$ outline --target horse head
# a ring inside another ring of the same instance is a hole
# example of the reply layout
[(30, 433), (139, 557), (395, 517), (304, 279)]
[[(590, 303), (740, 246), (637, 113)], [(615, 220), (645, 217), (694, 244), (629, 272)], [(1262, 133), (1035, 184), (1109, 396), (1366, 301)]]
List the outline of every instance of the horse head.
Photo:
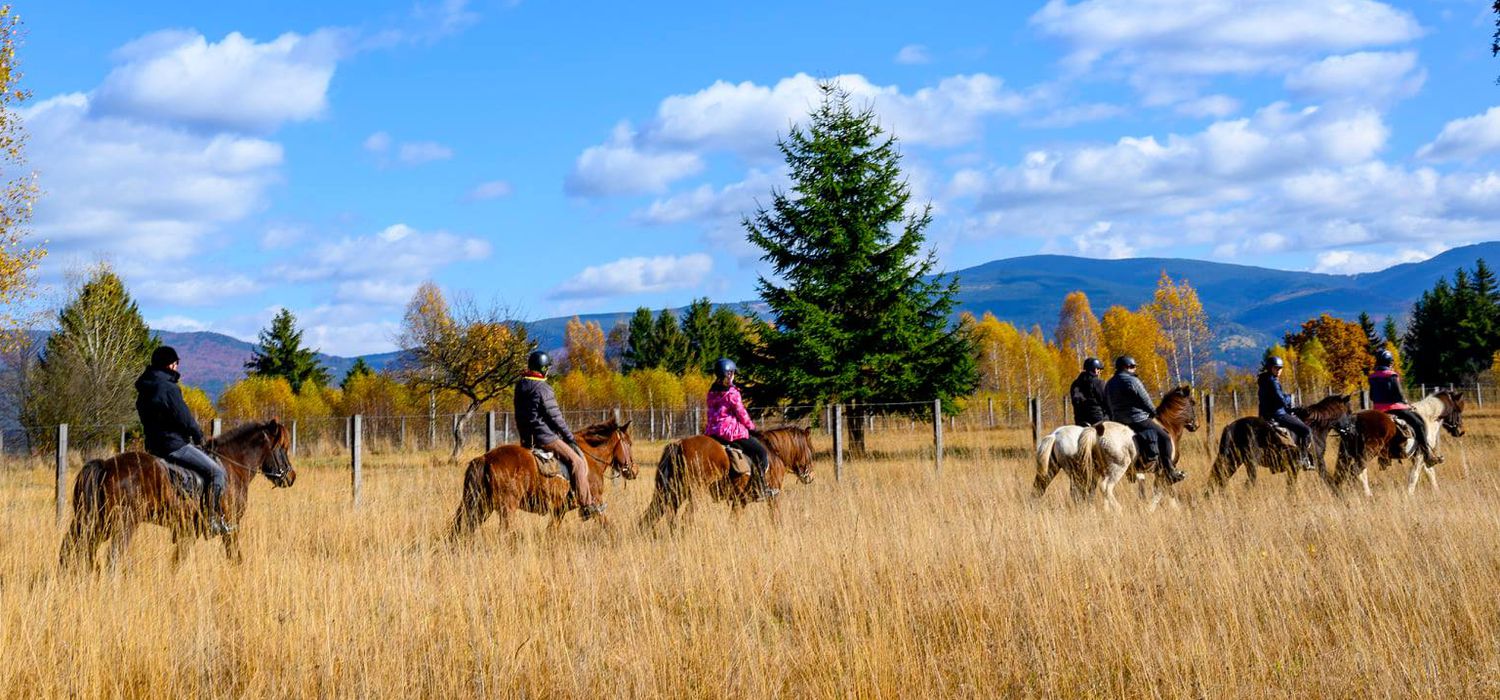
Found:
[(810, 432), (807, 428), (795, 426), (784, 426), (753, 433), (769, 450), (776, 458), (780, 459), (790, 473), (804, 484), (811, 484), (815, 478), (812, 473), (813, 453)]
[(297, 476), (288, 454), (290, 443), (290, 430), (274, 418), (267, 422), (249, 424), (230, 431), (209, 441), (207, 446), (223, 460), (245, 469), (261, 472), (277, 489), (294, 485)]
[(1352, 394), (1332, 394), (1308, 406), (1293, 409), (1293, 413), (1307, 422), (1311, 426), (1317, 428), (1335, 427), (1346, 417), (1352, 415), (1351, 404)]
[(1437, 393), (1436, 395), (1443, 405), (1442, 411), (1438, 417), (1444, 429), (1454, 437), (1462, 437), (1465, 433), (1462, 416), (1465, 405), (1463, 394), (1459, 391), (1444, 390)]
[(1199, 428), (1196, 404), (1190, 385), (1184, 385), (1169, 390), (1164, 396), (1156, 411), (1159, 418), (1180, 425), (1189, 432), (1196, 432)]
[(608, 461), (594, 454), (585, 455), (603, 463), (609, 472), (627, 479), (636, 479), (639, 473), (633, 459), (633, 443), (629, 432), (630, 420), (618, 426), (612, 419), (603, 423), (590, 426), (578, 434), (590, 448), (598, 449), (602, 448), (608, 451)]

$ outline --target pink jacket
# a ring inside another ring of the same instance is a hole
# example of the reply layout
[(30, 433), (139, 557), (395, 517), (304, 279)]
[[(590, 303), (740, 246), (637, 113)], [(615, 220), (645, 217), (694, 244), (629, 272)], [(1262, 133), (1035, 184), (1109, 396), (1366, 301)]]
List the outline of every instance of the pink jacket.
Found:
[(740, 440), (749, 436), (749, 431), (755, 429), (755, 425), (748, 414), (743, 403), (738, 388), (732, 386), (723, 391), (709, 390), (706, 401), (707, 406), (705, 434), (728, 441)]

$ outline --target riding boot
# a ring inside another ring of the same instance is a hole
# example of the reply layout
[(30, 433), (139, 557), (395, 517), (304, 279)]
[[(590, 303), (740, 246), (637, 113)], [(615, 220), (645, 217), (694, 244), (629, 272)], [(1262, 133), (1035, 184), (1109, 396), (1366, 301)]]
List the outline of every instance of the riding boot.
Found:
[(205, 517), (209, 533), (215, 536), (222, 536), (233, 532), (235, 528), (228, 522), (224, 510), (224, 491), (222, 487), (209, 486), (206, 490), (207, 494), (205, 506)]
[(757, 502), (769, 499), (769, 490), (767, 486), (765, 467), (755, 464), (752, 468), (752, 476), (750, 486), (750, 501)]
[(1425, 441), (1418, 441), (1418, 448), (1423, 457), (1425, 463), (1430, 466), (1437, 465), (1443, 463), (1442, 457), (1438, 456)]
[(1177, 483), (1182, 481), (1186, 478), (1186, 474), (1175, 467), (1167, 457), (1158, 457), (1156, 461), (1161, 472), (1171, 483)]

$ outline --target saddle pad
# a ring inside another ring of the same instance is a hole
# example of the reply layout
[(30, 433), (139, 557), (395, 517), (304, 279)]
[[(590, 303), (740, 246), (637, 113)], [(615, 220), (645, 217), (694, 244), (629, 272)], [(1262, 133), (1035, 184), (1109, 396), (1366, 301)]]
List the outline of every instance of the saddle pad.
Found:
[(1285, 447), (1297, 447), (1296, 438), (1289, 430), (1283, 426), (1273, 423), (1272, 426), (1274, 434)]
[(196, 499), (202, 494), (204, 487), (203, 479), (194, 472), (165, 460), (158, 458), (155, 461), (167, 471), (169, 480), (176, 489), (190, 499)]
[(561, 478), (571, 482), (571, 475), (567, 464), (558, 459), (556, 454), (552, 451), (540, 448), (531, 448), (530, 451), (538, 462), (542, 472), (550, 478)]
[(728, 457), (730, 469), (732, 473), (741, 475), (750, 473), (751, 469), (751, 463), (749, 457), (740, 449), (726, 445), (725, 448)]
[(1400, 436), (1405, 440), (1410, 440), (1414, 439), (1415, 435), (1413, 428), (1407, 421), (1395, 415), (1390, 415), (1391, 418)]

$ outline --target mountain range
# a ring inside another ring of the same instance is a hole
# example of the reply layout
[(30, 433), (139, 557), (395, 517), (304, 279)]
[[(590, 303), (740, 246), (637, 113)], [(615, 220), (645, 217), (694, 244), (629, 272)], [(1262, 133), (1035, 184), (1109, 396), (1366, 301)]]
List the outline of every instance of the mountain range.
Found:
[[(951, 273), (959, 279), (958, 310), (980, 315), (986, 312), (1025, 328), (1038, 325), (1049, 332), (1056, 322), (1064, 295), (1075, 290), (1086, 292), (1097, 315), (1116, 304), (1134, 308), (1150, 300), (1162, 271), (1195, 287), (1218, 340), (1217, 358), (1238, 365), (1252, 364), (1264, 349), (1307, 320), (1324, 313), (1352, 320), (1365, 311), (1378, 321), (1387, 316), (1402, 320), (1415, 300), (1441, 277), (1449, 277), (1459, 268), (1471, 268), (1478, 259), (1500, 260), (1500, 242), (1488, 242), (1452, 249), (1425, 261), (1396, 265), (1379, 271), (1349, 275), (1294, 271), (1176, 258), (1093, 259), (1058, 255), (1039, 255), (1001, 259)], [(184, 379), (214, 395), (244, 374), (243, 366), (256, 347), (251, 343), (213, 332), (161, 332), (163, 341), (180, 349)], [(561, 348), (568, 316), (531, 321), (529, 329), (542, 348)], [(633, 311), (580, 315), (581, 320), (597, 322), (606, 330), (629, 319)], [(319, 354), (319, 358), (338, 380), (357, 358)], [(363, 356), (377, 370), (391, 364), (399, 354), (390, 352)], [(729, 305), (737, 309), (764, 310), (756, 301)]]

